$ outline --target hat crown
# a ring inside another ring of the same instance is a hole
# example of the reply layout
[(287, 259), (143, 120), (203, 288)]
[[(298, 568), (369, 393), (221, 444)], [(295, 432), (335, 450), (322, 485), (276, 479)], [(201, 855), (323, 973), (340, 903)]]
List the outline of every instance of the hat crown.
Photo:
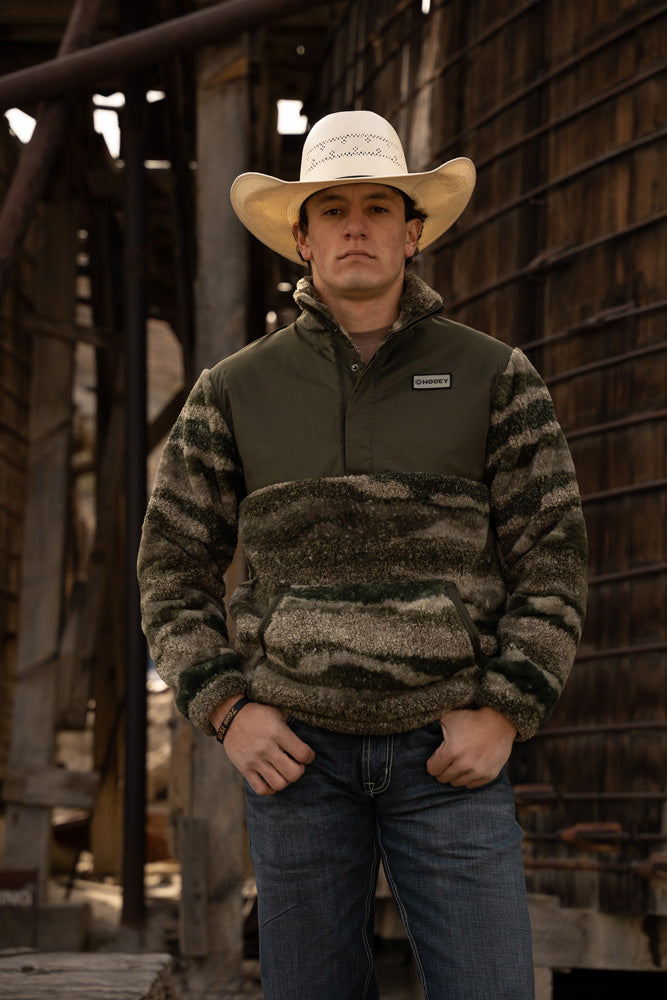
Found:
[(310, 131), (303, 147), (300, 177), (301, 182), (316, 182), (357, 177), (382, 177), (407, 174), (407, 165), (400, 139), (391, 125), (376, 113), (365, 111), (350, 111), (330, 114), (319, 120)]

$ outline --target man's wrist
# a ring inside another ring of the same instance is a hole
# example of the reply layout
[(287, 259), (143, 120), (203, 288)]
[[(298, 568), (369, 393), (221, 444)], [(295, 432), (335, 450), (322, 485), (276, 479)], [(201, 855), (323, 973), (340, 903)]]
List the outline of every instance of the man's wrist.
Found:
[(243, 692), (239, 691), (218, 704), (210, 714), (209, 719), (212, 727), (216, 732), (229, 709), (242, 697)]
[(249, 703), (250, 699), (246, 695), (224, 702), (221, 708), (226, 707), (232, 700), (232, 704), (228, 708), (216, 729), (216, 738), (222, 745), (228, 731), (239, 712)]
[(508, 717), (498, 710), (488, 706), (481, 706), (478, 710), (492, 720), (499, 727), (504, 727), (509, 735), (511, 731), (513, 740), (516, 736), (518, 731), (516, 726)]

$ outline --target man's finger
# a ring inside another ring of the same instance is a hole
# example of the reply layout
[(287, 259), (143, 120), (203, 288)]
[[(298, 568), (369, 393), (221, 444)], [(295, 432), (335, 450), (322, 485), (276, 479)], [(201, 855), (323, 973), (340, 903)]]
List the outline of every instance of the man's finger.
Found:
[(275, 794), (275, 790), (270, 786), (258, 772), (251, 772), (244, 777), (253, 791), (260, 796), (269, 796)]
[(315, 754), (311, 747), (294, 734), (288, 726), (285, 726), (285, 734), (281, 736), (280, 744), (283, 750), (292, 758), (296, 761), (304, 765), (314, 762)]
[(449, 752), (446, 747), (443, 741), (427, 761), (427, 770), (431, 775), (436, 776), (440, 775), (451, 764), (451, 760)]

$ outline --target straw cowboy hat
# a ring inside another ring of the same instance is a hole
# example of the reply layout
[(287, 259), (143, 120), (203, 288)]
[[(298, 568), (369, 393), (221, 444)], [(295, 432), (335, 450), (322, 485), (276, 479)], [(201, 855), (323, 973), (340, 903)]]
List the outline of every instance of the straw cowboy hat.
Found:
[(467, 205), (475, 184), (475, 166), (465, 157), (455, 158), (428, 172), (409, 173), (399, 137), (391, 125), (377, 114), (367, 111), (348, 111), (327, 115), (314, 125), (304, 143), (299, 181), (286, 181), (260, 173), (245, 173), (236, 178), (231, 189), (231, 202), (236, 213), (247, 229), (263, 243), (286, 258), (301, 263), (293, 233), (293, 224), (298, 221), (300, 207), (309, 196), (328, 187), (363, 181), (389, 185), (407, 194), (427, 216), (420, 240), (420, 247), (426, 247), (437, 239), (456, 221)]

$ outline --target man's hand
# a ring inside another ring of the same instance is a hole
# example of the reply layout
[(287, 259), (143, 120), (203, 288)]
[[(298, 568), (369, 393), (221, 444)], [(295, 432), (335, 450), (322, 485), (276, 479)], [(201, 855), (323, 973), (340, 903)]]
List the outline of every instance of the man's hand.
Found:
[[(271, 795), (297, 781), (304, 774), (305, 766), (314, 760), (314, 751), (294, 734), (286, 724), (286, 713), (277, 708), (259, 703), (250, 702), (236, 716), (225, 737), (223, 746), (230, 760), (258, 795)], [(209, 718), (216, 731), (226, 714), (237, 698), (232, 697), (216, 708)]]
[(475, 710), (456, 710), (445, 713), (440, 720), (443, 732), (443, 742), (427, 762), (427, 771), (441, 782), (460, 787), (475, 788), (493, 781), (498, 775), (509, 758), (517, 730), (506, 717), (490, 708), (485, 707)]

